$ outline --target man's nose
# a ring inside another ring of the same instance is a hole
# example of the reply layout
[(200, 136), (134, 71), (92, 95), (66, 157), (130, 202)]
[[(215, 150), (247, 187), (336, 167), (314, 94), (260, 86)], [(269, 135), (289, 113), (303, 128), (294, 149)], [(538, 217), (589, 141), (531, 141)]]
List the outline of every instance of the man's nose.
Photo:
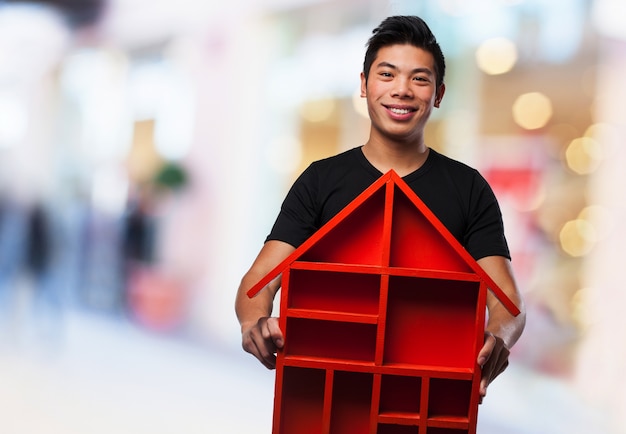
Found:
[(412, 92), (409, 80), (403, 79), (398, 79), (394, 82), (394, 86), (392, 90), (392, 96), (401, 98), (408, 97), (412, 96)]

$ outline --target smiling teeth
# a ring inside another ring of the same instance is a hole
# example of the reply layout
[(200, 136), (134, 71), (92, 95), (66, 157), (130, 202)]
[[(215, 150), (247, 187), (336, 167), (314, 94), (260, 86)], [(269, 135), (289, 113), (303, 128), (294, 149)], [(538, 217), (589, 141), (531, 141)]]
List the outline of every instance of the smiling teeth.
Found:
[(400, 114), (406, 114), (410, 112), (410, 110), (406, 109), (390, 108), (390, 109), (393, 113)]

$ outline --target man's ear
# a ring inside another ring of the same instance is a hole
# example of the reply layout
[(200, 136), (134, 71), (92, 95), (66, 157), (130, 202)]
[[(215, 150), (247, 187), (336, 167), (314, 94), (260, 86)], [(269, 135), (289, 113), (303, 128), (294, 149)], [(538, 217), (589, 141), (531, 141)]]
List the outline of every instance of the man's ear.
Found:
[(445, 93), (445, 85), (443, 82), (439, 87), (436, 93), (434, 105), (434, 107), (439, 108), (442, 100)]
[(361, 82), (361, 86), (360, 95), (362, 98), (366, 97), (366, 80), (365, 75), (362, 71), (360, 74)]

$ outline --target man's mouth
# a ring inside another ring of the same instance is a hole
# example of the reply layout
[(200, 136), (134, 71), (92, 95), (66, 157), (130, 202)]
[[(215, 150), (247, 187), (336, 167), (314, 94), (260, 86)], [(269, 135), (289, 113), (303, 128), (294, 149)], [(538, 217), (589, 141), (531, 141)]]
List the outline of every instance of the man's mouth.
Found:
[(394, 113), (402, 115), (410, 113), (412, 110), (403, 108), (399, 108), (389, 107), (389, 110)]

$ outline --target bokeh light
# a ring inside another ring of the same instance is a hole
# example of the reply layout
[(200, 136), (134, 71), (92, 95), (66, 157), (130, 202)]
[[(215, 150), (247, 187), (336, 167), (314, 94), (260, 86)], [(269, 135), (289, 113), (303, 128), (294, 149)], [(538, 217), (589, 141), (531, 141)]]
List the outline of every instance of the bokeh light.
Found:
[(577, 174), (584, 175), (594, 172), (599, 166), (603, 158), (603, 153), (600, 144), (594, 139), (587, 137), (581, 137), (571, 141), (565, 152), (566, 163), (569, 168)]
[(506, 38), (500, 37), (485, 40), (477, 49), (475, 55), (478, 67), (484, 72), (490, 75), (497, 75), (507, 73), (515, 66), (518, 57), (517, 48), (514, 42)]
[(595, 228), (588, 221), (581, 219), (577, 219), (566, 222), (561, 229), (559, 236), (560, 243), (562, 250), (571, 256), (578, 257), (586, 255), (592, 248), (597, 239)]
[(531, 92), (520, 95), (515, 101), (512, 107), (514, 121), (521, 127), (528, 130), (532, 130), (542, 128), (548, 123), (551, 118), (553, 113), (552, 102), (547, 96), (539, 92)]

